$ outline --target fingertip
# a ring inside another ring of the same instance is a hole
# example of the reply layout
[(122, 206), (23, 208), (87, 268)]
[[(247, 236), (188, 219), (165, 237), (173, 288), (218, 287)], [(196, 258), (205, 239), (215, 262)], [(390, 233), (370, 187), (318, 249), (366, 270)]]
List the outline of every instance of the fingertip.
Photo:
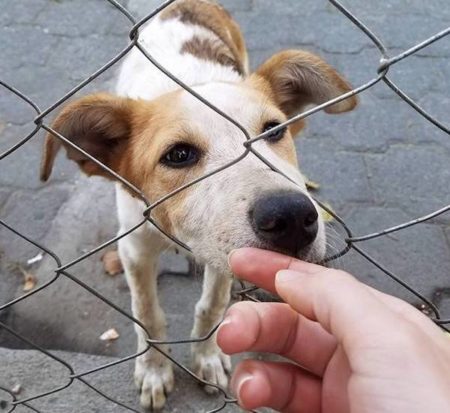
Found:
[(250, 257), (250, 260), (252, 256), (257, 250), (253, 248), (241, 248), (239, 249), (235, 249), (231, 251), (228, 255), (228, 259), (227, 257), (229, 267), (233, 270), (234, 269), (238, 268), (240, 263), (246, 262)]
[(251, 410), (262, 407), (267, 405), (271, 398), (271, 388), (270, 383), (263, 369), (259, 368), (252, 368), (253, 362), (252, 360), (245, 360), (238, 365), (238, 366), (231, 382), (231, 388), (237, 399), (240, 406), (247, 410)]
[(289, 270), (281, 270), (276, 273), (275, 282), (276, 280), (276, 285), (282, 283), (287, 283), (296, 282), (300, 279), (303, 274), (299, 271)]
[(227, 259), (228, 265), (231, 270), (232, 267), (232, 260), (233, 254), (234, 256), (236, 252), (237, 252), (239, 251), (235, 249), (231, 251), (230, 252), (227, 257)]
[(231, 355), (240, 352), (246, 351), (250, 345), (254, 342), (254, 331), (257, 326), (257, 315), (251, 307), (251, 303), (241, 302), (233, 305), (228, 311), (223, 321), (219, 327), (217, 333), (217, 343), (224, 353)]
[(233, 341), (233, 320), (231, 315), (227, 315), (224, 319), (217, 330), (216, 339), (218, 345), (224, 353), (229, 355), (232, 354), (232, 348), (230, 348), (230, 345)]

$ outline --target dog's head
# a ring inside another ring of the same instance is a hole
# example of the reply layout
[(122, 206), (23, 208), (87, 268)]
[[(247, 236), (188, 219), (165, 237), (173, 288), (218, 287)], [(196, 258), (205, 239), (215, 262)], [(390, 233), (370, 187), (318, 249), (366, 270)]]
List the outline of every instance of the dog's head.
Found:
[[(304, 126), (304, 121), (298, 121), (288, 128), (271, 134), (253, 144), (254, 149), (272, 164), (291, 178), (295, 184), (270, 168), (252, 153), (212, 177), (207, 178), (167, 199), (152, 211), (152, 217), (168, 232), (190, 246), (197, 257), (220, 270), (226, 268), (226, 258), (230, 250), (240, 247), (251, 246), (274, 250), (309, 260), (320, 260), (325, 252), (325, 232), (318, 206), (307, 192), (304, 179), (298, 170), (296, 154), (293, 138)], [(73, 143), (142, 190), (152, 202), (184, 185), (241, 157), (245, 151), (245, 137), (240, 129), (207, 107), (186, 91), (180, 90), (162, 96), (152, 101), (135, 100), (104, 94), (91, 95), (69, 104), (55, 120), (53, 128)], [(286, 51), (273, 56), (253, 74), (239, 83), (210, 83), (194, 87), (195, 91), (239, 123), (254, 137), (273, 128), (312, 104), (319, 104), (349, 91), (351, 87), (337, 72), (317, 56), (303, 51)], [(72, 147), (65, 144), (69, 158), (75, 161), (86, 174), (112, 177), (104, 169)], [(61, 141), (51, 135), (47, 135), (40, 178), (47, 180)], [(330, 113), (340, 113), (353, 109), (358, 101), (352, 97), (325, 109)]]

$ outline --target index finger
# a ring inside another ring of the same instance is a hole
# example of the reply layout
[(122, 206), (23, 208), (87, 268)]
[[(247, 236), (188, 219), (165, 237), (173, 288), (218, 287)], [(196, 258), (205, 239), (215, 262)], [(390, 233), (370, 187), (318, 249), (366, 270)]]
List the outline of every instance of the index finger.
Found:
[(261, 250), (253, 248), (242, 248), (231, 253), (229, 257), (229, 264), (234, 274), (241, 279), (249, 282), (272, 293), (276, 294), (275, 283), (275, 277), (278, 271), (288, 269), (296, 271), (300, 271), (307, 274), (313, 274), (324, 271), (323, 267), (313, 264), (305, 263), (294, 258), (274, 252), (265, 250)]
[[(354, 337), (364, 337), (364, 341), (375, 334), (374, 339), (379, 339), (378, 331), (399, 331), (399, 327), (405, 324), (406, 319), (393, 312), (382, 298), (372, 293), (369, 288), (347, 274), (339, 271), (308, 263), (277, 253), (255, 249), (241, 249), (232, 253), (229, 259), (232, 270), (238, 276), (260, 287), (277, 294), (296, 311), (311, 320), (319, 322), (327, 331), (335, 336), (340, 343), (345, 342), (351, 347), (361, 340), (353, 340)], [(290, 274), (289, 281), (280, 282), (281, 273)]]

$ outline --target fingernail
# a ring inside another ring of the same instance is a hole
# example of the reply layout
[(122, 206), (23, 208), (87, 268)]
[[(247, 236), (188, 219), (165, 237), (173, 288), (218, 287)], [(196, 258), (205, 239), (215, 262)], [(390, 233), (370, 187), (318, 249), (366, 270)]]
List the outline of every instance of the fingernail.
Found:
[(228, 255), (227, 262), (228, 260), (228, 265), (231, 269), (231, 259), (233, 255), (237, 250), (232, 250)]
[(232, 323), (232, 317), (228, 315), (224, 318), (224, 319), (220, 324), (219, 329), (221, 329), (223, 327)]
[(241, 392), (245, 384), (252, 380), (254, 376), (250, 373), (244, 373), (238, 378), (237, 382), (234, 387), (234, 393), (236, 396), (239, 402), (239, 404), (243, 404), (241, 402)]
[(300, 273), (296, 271), (288, 270), (280, 270), (276, 275), (276, 282), (282, 283), (286, 283), (294, 281), (299, 279)]

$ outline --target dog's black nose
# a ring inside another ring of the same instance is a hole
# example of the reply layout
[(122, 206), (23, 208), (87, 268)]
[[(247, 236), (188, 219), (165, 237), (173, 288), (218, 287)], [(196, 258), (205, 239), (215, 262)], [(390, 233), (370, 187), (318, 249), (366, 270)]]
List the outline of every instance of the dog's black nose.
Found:
[(286, 251), (295, 255), (297, 252), (311, 244), (316, 238), (318, 230), (318, 213), (316, 208), (309, 198), (304, 194), (297, 192), (280, 192), (266, 195), (257, 200), (250, 212), (250, 218), (253, 229), (259, 238), (271, 247), (277, 250)]

